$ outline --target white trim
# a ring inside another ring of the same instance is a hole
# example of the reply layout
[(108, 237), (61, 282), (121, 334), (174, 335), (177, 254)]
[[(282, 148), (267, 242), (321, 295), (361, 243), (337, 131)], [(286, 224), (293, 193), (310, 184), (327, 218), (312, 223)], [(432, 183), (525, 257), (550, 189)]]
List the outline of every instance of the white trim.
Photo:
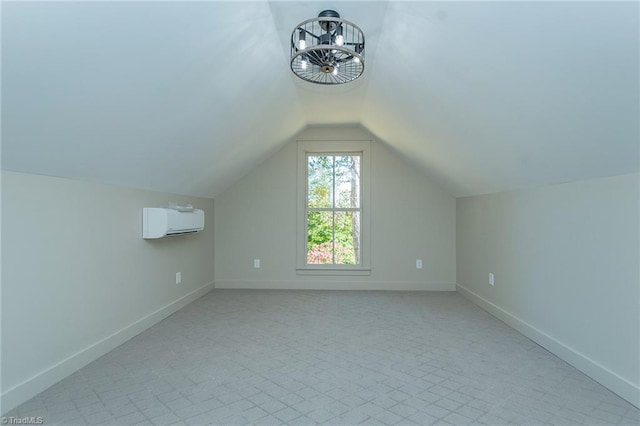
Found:
[(404, 281), (400, 282), (378, 281), (344, 281), (322, 280), (296, 280), (292, 281), (274, 280), (258, 280), (254, 281), (240, 280), (222, 280), (215, 283), (216, 289), (273, 289), (302, 290), (377, 290), (400, 291), (456, 291), (456, 283)]
[(44, 370), (32, 377), (4, 392), (1, 397), (3, 414), (22, 404), (46, 389), (112, 350), (205, 294), (214, 289), (214, 283), (209, 283), (151, 313), (80, 351)]
[(634, 405), (640, 408), (640, 387), (576, 350), (512, 314), (457, 283), (456, 288), (461, 295), (535, 342), (551, 352)]
[(311, 267), (304, 269), (297, 269), (295, 274), (302, 275), (306, 275), (329, 276), (333, 275), (342, 276), (367, 276), (371, 274), (371, 269), (353, 268), (343, 268), (327, 269), (319, 268), (315, 269)]

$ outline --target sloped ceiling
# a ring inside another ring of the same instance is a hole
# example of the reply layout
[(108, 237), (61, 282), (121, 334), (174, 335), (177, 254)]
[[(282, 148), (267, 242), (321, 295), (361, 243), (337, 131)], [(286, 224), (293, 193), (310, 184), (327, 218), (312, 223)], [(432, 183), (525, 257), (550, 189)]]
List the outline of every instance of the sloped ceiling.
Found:
[[(352, 123), (364, 126), (457, 197), (639, 171), (639, 11), (637, 2), (294, 2), (266, 1), (252, 2), (2, 2), (2, 167), (7, 170), (106, 182), (170, 192), (214, 197), (289, 140), (304, 126)], [(290, 32), (296, 24), (330, 7), (362, 28), (367, 38), (365, 75), (355, 82), (335, 87), (316, 86), (292, 77), (288, 62)]]

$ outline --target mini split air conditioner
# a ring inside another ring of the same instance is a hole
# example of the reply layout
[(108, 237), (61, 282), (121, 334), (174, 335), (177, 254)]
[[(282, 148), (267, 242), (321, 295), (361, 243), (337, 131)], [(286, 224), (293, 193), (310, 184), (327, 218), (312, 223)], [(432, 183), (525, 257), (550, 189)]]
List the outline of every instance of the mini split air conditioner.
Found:
[(197, 209), (189, 211), (179, 211), (174, 209), (164, 208), (143, 208), (143, 239), (153, 239), (201, 232), (204, 228), (204, 211)]

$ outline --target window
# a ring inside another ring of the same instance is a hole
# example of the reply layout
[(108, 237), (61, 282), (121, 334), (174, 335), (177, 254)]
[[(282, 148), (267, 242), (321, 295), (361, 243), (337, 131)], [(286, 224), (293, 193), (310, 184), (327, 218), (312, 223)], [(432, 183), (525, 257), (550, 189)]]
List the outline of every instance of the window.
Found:
[(368, 244), (369, 234), (369, 191), (369, 141), (343, 142), (298, 141), (298, 260), (297, 265), (299, 273), (359, 274), (368, 273), (370, 268)]
[(360, 248), (361, 220), (360, 186), (361, 153), (343, 153), (337, 154), (323, 153), (321, 154), (307, 154), (307, 189), (306, 218), (307, 264), (359, 265), (361, 263)]

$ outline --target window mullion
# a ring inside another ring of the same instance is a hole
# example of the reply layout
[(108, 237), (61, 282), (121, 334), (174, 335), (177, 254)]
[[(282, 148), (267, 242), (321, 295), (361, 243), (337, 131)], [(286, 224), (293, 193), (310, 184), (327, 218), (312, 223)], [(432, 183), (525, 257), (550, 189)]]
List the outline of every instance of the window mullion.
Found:
[(334, 265), (336, 264), (335, 253), (336, 250), (335, 245), (335, 225), (336, 215), (335, 209), (336, 189), (336, 184), (335, 186), (336, 177), (335, 156), (332, 156), (332, 187), (333, 185), (332, 192), (332, 264)]
[(310, 207), (312, 208), (308, 208), (308, 211), (316, 211), (320, 212), (325, 211), (329, 212), (333, 211), (342, 212), (360, 212), (362, 208), (355, 208), (343, 207), (332, 209), (334, 208), (332, 208)]

